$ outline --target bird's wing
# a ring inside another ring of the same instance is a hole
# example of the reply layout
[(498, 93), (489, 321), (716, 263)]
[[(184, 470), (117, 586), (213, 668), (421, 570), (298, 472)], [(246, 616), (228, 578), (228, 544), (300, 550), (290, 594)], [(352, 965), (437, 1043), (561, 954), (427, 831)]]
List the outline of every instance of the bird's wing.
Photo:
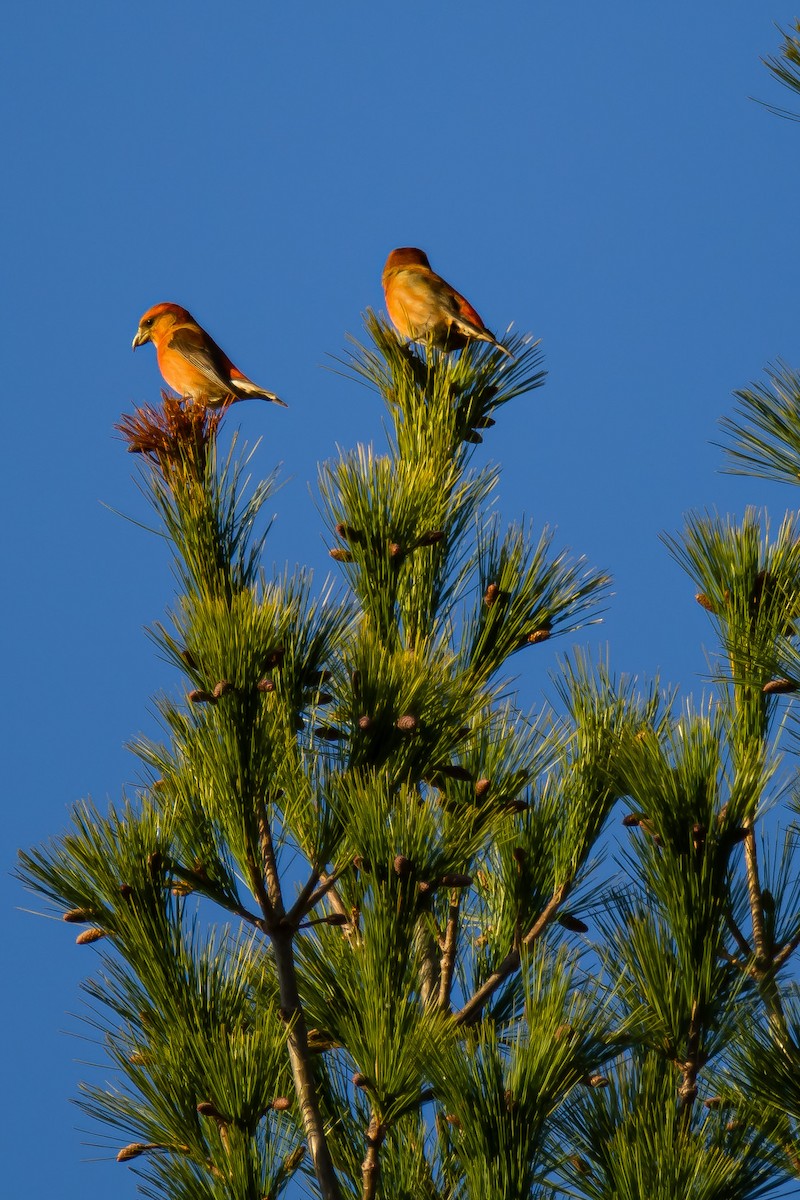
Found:
[(453, 290), (453, 298), (454, 306), (452, 310), (454, 326), (464, 334), (492, 344), (514, 362), (514, 356), (499, 342), (495, 336), (484, 324), (480, 316), (464, 297)]
[(466, 298), (453, 289), (452, 293), (453, 307), (451, 311), (468, 327), (472, 326), (475, 330), (482, 331), (487, 331), (482, 319), (477, 312), (466, 299)]
[(231, 382), (231, 365), (225, 354), (208, 335), (198, 327), (180, 326), (175, 329), (169, 342), (170, 347), (178, 352), (204, 376), (210, 381), (218, 385), (221, 390), (230, 390)]

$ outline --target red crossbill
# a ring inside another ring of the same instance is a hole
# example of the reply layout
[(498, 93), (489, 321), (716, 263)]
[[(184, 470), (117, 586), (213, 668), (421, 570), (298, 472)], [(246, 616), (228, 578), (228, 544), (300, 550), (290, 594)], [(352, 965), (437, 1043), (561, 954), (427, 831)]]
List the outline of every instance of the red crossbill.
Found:
[(488, 342), (513, 359), (510, 353), (485, 326), (480, 316), (463, 296), (431, 269), (428, 258), (422, 250), (412, 247), (403, 247), (392, 250), (383, 269), (382, 280), (387, 310), (395, 327), (401, 335), (415, 341), (424, 341), (430, 337), (436, 347), (445, 350), (461, 349), (471, 340)]
[(261, 388), (239, 371), (223, 351), (183, 307), (170, 303), (160, 303), (150, 308), (141, 319), (132, 345), (134, 350), (149, 341), (155, 345), (159, 369), (166, 383), (182, 397), (212, 408), (240, 399), (261, 398), (286, 407), (285, 403), (273, 393)]

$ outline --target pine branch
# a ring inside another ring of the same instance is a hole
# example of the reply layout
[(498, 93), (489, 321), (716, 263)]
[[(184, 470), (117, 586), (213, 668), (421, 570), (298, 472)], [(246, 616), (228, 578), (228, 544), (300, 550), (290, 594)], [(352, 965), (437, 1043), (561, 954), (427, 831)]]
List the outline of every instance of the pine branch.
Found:
[(501, 983), (520, 967), (521, 959), (521, 947), (530, 948), (555, 920), (561, 905), (569, 893), (570, 888), (568, 884), (562, 884), (557, 888), (549, 902), (537, 920), (522, 938), (520, 947), (512, 949), (484, 983), (469, 999), (455, 1015), (454, 1020), (457, 1025), (469, 1025), (474, 1023)]

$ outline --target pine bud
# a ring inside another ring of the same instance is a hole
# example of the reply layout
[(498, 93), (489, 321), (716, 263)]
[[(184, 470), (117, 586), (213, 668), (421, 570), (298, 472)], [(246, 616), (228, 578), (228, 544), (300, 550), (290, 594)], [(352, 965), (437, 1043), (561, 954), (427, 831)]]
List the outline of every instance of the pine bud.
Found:
[(263, 693), (271, 693), (275, 691), (275, 684), (273, 680), (269, 678), (264, 678), (257, 683), (257, 690)]
[(401, 878), (405, 878), (409, 876), (413, 870), (413, 866), (410, 860), (402, 854), (398, 854), (395, 858), (393, 864), (393, 868), (396, 875)]
[(202, 689), (192, 689), (187, 695), (188, 700), (193, 704), (210, 703), (216, 702), (213, 694)]
[(707, 594), (703, 592), (698, 592), (695, 596), (696, 602), (707, 611), (713, 614), (716, 613), (716, 608)]
[(414, 731), (418, 728), (419, 722), (417, 717), (409, 713), (399, 717), (395, 723), (396, 727), (399, 731), (408, 733)]
[(374, 720), (370, 715), (364, 714), (359, 717), (357, 724), (359, 729), (363, 732), (369, 731), (374, 726)]
[(585, 1077), (582, 1081), (585, 1085), (591, 1088), (604, 1088), (609, 1086), (609, 1082), (607, 1078), (601, 1074), (597, 1073), (593, 1073)]
[(232, 690), (234, 685), (228, 680), (223, 679), (216, 684), (213, 690), (213, 695), (215, 699), (217, 699), (225, 695)]
[(360, 1089), (364, 1089), (368, 1088), (370, 1082), (367, 1076), (359, 1072), (355, 1072), (352, 1077), (352, 1082), (354, 1086)]
[(290, 1107), (290, 1100), (284, 1096), (277, 1097), (272, 1101), (270, 1106), (273, 1111), (280, 1112), (287, 1111)]
[(625, 815), (622, 819), (623, 826), (630, 828), (639, 826), (641, 822), (640, 816), (636, 814), (631, 813)]
[(477, 780), (474, 786), (475, 795), (478, 800), (483, 799), (489, 791), (491, 784), (489, 779), (486, 778), (482, 778)]

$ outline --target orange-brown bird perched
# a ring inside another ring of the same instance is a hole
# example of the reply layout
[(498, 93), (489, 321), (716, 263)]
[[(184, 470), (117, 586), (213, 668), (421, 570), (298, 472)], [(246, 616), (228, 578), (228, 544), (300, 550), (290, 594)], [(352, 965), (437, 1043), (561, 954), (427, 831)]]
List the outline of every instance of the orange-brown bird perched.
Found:
[(240, 399), (261, 398), (287, 407), (277, 395), (261, 388), (239, 371), (223, 351), (183, 307), (170, 303), (161, 303), (152, 307), (142, 316), (132, 345), (134, 350), (147, 342), (154, 343), (159, 368), (166, 383), (182, 397), (212, 408)]
[(427, 255), (416, 247), (403, 247), (392, 250), (383, 269), (382, 280), (387, 310), (395, 327), (401, 335), (415, 341), (425, 341), (429, 336), (436, 347), (445, 350), (462, 349), (471, 339), (491, 343), (509, 357), (514, 358), (486, 327), (478, 313), (461, 294), (431, 269)]

